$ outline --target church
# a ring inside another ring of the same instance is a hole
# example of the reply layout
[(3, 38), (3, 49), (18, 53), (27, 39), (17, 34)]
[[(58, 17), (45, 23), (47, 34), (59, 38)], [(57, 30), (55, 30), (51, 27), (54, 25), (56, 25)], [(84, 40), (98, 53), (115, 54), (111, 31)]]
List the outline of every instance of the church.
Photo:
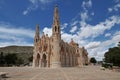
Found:
[(52, 28), (52, 36), (48, 37), (48, 34), (44, 34), (44, 32), (43, 32), (41, 37), (40, 38), (39, 25), (36, 26), (36, 31), (34, 39), (33, 61), (33, 67), (47, 67), (51, 68), (68, 67), (81, 67), (87, 64), (88, 64), (88, 55), (87, 51), (84, 47), (80, 48), (79, 49), (79, 45), (77, 43), (76, 44), (72, 38), (70, 43), (64, 42), (61, 38), (61, 33), (60, 22), (59, 18), (58, 7), (56, 6), (55, 5), (54, 14)]

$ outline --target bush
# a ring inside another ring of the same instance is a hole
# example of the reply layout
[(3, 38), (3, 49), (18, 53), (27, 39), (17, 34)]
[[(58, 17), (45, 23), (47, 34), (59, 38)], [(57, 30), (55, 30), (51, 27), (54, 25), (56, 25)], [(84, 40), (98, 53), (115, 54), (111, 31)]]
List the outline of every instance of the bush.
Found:
[(96, 60), (93, 56), (90, 60), (90, 62), (94, 64), (95, 65), (97, 61)]
[(27, 63), (28, 65), (31, 61), (32, 62), (33, 57), (31, 56), (27, 56), (27, 58), (23, 57), (25, 56), (19, 56), (22, 54), (18, 54), (14, 53), (13, 54), (9, 53), (5, 55), (3, 55), (3, 51), (1, 54), (0, 52), (0, 66), (21, 66), (21, 65), (25, 66), (23, 65)]
[(120, 41), (117, 47), (110, 48), (110, 49), (106, 52), (104, 56), (105, 58), (105, 62), (108, 63), (113, 63), (114, 66), (119, 66), (120, 68)]
[(113, 64), (111, 63), (102, 63), (102, 67), (108, 68), (112, 68), (113, 66)]
[(5, 57), (6, 64), (9, 66), (13, 66), (12, 65), (16, 64), (17, 59), (17, 55), (15, 54), (7, 54)]

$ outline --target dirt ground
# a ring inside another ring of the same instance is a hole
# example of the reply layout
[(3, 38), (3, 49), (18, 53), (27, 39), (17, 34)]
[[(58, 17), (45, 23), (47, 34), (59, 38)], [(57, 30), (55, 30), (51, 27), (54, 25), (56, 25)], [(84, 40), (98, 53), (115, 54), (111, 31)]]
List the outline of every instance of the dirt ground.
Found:
[(8, 73), (6, 77), (7, 78), (0, 78), (0, 80), (120, 80), (120, 72), (118, 72), (111, 70), (105, 69), (107, 70), (101, 70), (100, 66), (86, 66), (82, 68), (75, 67), (73, 68), (74, 67), (59, 68), (55, 69), (47, 68), (40, 68), (24, 67), (0, 67), (0, 72), (6, 72)]

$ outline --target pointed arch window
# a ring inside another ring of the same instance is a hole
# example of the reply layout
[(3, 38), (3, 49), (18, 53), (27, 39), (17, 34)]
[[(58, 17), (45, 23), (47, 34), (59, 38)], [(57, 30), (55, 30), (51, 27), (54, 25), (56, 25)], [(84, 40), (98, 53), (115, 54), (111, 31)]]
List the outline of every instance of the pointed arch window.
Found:
[(60, 30), (58, 26), (58, 32)]
[(57, 31), (57, 27), (55, 25), (55, 33)]
[(38, 40), (39, 39), (36, 39), (36, 43)]

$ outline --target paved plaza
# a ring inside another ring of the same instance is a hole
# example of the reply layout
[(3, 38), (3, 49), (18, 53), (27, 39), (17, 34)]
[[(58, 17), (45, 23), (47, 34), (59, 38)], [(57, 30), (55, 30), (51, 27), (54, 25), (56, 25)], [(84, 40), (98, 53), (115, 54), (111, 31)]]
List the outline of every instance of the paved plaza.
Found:
[(101, 71), (100, 66), (86, 66), (82, 68), (75, 67), (75, 68), (70, 67), (68, 68), (59, 68), (55, 69), (43, 68), (39, 68), (23, 67), (0, 67), (0, 72), (7, 72), (8, 74), (6, 78), (0, 78), (0, 80), (120, 80), (120, 72), (116, 72), (111, 70), (102, 70)]

